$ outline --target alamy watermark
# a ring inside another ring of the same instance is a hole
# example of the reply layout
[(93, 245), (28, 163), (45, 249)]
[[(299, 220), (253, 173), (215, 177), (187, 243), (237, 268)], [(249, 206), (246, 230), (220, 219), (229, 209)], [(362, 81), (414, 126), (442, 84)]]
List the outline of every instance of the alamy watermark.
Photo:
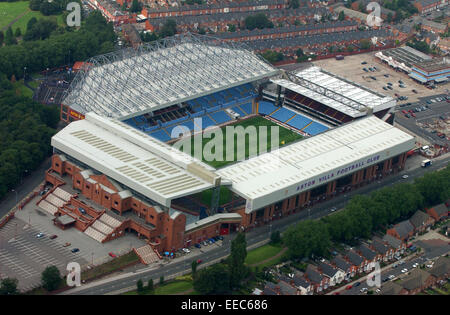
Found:
[(69, 27), (77, 27), (81, 26), (81, 7), (79, 3), (75, 2), (69, 2), (67, 5), (66, 10), (71, 12), (67, 15), (66, 22)]
[(381, 286), (381, 270), (379, 262), (376, 262), (375, 265), (375, 270), (368, 275), (367, 277), (366, 284), (367, 282), (368, 287), (375, 287), (380, 288)]
[(70, 272), (67, 275), (66, 282), (69, 287), (72, 287), (77, 286), (77, 287), (81, 286), (81, 268), (79, 263), (75, 262), (71, 262), (67, 264), (66, 270)]
[(381, 7), (379, 3), (377, 2), (369, 2), (366, 8), (367, 11), (371, 11), (368, 15), (366, 19), (367, 25), (371, 27), (380, 27), (383, 21), (381, 18)]

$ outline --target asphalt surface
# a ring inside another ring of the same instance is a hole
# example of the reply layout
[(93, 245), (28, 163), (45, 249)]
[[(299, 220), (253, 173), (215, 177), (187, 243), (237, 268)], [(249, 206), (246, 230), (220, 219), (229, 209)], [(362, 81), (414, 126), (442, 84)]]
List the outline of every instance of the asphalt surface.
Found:
[[(189, 254), (184, 256), (182, 260), (176, 262), (174, 261), (166, 265), (152, 266), (113, 278), (90, 283), (75, 289), (68, 290), (63, 294), (97, 295), (100, 294), (111, 294), (123, 292), (134, 289), (137, 281), (140, 279), (145, 283), (150, 279), (157, 280), (162, 276), (166, 279), (171, 276), (178, 275), (189, 272), (191, 268), (191, 262), (198, 259), (202, 259), (204, 263), (200, 264), (199, 270), (207, 265), (224, 258), (229, 254), (230, 248), (230, 240), (234, 235), (225, 237), (222, 246), (212, 245), (217, 247), (199, 255), (189, 257)], [(246, 233), (247, 245), (251, 246), (268, 240), (272, 231), (278, 230), (283, 231), (289, 226), (301, 220), (310, 219), (315, 219), (331, 214), (330, 207), (336, 207), (341, 210), (351, 197), (358, 194), (366, 194), (378, 189), (401, 182), (412, 182), (414, 178), (424, 175), (424, 173), (439, 169), (446, 166), (450, 160), (450, 156), (447, 155), (433, 161), (433, 165), (426, 168), (419, 167), (398, 173), (367, 185), (349, 193), (337, 196), (331, 200), (325, 201), (310, 208), (281, 219), (273, 221), (271, 224), (256, 228)], [(408, 180), (402, 179), (403, 174), (409, 174)]]
[[(44, 179), (45, 171), (49, 169), (51, 165), (51, 158), (47, 158), (39, 167), (39, 168), (31, 172), (22, 178), (22, 184), (18, 185), (15, 189), (17, 193), (17, 201), (21, 202), (20, 201), (24, 198), (38, 186)], [(14, 191), (10, 191), (0, 202), (0, 218), (4, 216), (8, 212), (17, 204), (16, 199), (16, 194)]]
[[(395, 118), (395, 122), (410, 130), (419, 136), (429, 141), (443, 146), (450, 145), (450, 141), (444, 138), (443, 139), (434, 134), (429, 131), (418, 126), (417, 123), (431, 122), (435, 119), (440, 119), (439, 116), (449, 117), (450, 115), (449, 103), (445, 100), (446, 94), (439, 94), (437, 95), (419, 98), (419, 101), (413, 103), (407, 106), (404, 104), (396, 106), (397, 111)], [(429, 106), (426, 110), (415, 113), (415, 117), (407, 118), (402, 111), (414, 110), (417, 107), (421, 107)], [(437, 101), (433, 102), (430, 100), (435, 100), (438, 98), (444, 98), (444, 100), (439, 102)]]

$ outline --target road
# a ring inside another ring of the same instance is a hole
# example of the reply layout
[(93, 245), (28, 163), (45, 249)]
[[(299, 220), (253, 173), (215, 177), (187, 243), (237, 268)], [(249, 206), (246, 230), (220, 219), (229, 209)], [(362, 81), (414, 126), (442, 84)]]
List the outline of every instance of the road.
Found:
[[(269, 240), (271, 231), (279, 230), (283, 231), (289, 226), (296, 223), (301, 220), (310, 219), (316, 219), (330, 214), (330, 207), (344, 208), (352, 196), (359, 194), (366, 194), (378, 189), (401, 182), (412, 182), (414, 178), (422, 176), (425, 173), (445, 167), (450, 159), (450, 153), (439, 158), (435, 159), (433, 165), (426, 168), (416, 167), (385, 178), (379, 181), (376, 181), (357, 190), (344, 195), (340, 195), (332, 199), (316, 205), (308, 210), (302, 211), (281, 219), (272, 222), (271, 224), (256, 228), (246, 234), (247, 243), (249, 247), (256, 247), (255, 244), (262, 244)], [(165, 265), (146, 267), (140, 270), (115, 277), (94, 282), (67, 291), (62, 294), (80, 294), (84, 295), (101, 294), (115, 294), (136, 288), (136, 282), (140, 279), (146, 283), (150, 278), (157, 282), (161, 275), (166, 279), (189, 272), (192, 260), (202, 259), (205, 263), (200, 264), (199, 269), (211, 264), (219, 261), (224, 258), (229, 254), (230, 246), (230, 235), (223, 240), (223, 245), (196, 256), (184, 256), (184, 260), (174, 261)], [(409, 176), (407, 180), (401, 178), (406, 172)]]
[[(15, 188), (15, 190), (17, 193), (17, 201), (20, 201), (36, 188), (44, 179), (45, 171), (49, 169), (51, 165), (51, 158), (47, 158), (38, 168), (26, 176), (23, 176), (22, 183)], [(16, 199), (16, 194), (14, 191), (10, 191), (0, 202), (0, 219), (13, 208), (17, 204)]]

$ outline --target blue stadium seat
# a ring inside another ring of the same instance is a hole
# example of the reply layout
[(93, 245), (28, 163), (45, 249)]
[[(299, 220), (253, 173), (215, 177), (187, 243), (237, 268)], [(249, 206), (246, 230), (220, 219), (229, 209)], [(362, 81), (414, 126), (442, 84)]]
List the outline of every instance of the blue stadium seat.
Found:
[(307, 124), (311, 123), (311, 120), (308, 118), (298, 114), (288, 122), (287, 123), (287, 124), (295, 128), (300, 129), (304, 128)]
[(288, 109), (281, 107), (281, 108), (270, 116), (282, 122), (284, 122), (296, 114)]
[(313, 122), (313, 123), (304, 129), (302, 130), (312, 135), (316, 135), (325, 131), (329, 129), (329, 128), (323, 125), (316, 122)]
[(259, 103), (259, 107), (258, 109), (259, 113), (267, 115), (271, 114), (277, 107), (275, 106), (271, 103), (263, 101), (262, 101), (260, 102)]
[(240, 105), (240, 108), (248, 115), (252, 113), (252, 103), (247, 103)]
[(171, 139), (169, 135), (162, 129), (151, 133), (150, 136), (151, 136), (161, 141), (165, 142)]
[(205, 115), (206, 116), (201, 117), (201, 125), (202, 129), (204, 129), (210, 126), (215, 126), (216, 124), (211, 118)]
[(223, 111), (217, 111), (219, 112), (211, 113), (210, 116), (218, 123), (216, 124), (221, 124), (233, 120)]

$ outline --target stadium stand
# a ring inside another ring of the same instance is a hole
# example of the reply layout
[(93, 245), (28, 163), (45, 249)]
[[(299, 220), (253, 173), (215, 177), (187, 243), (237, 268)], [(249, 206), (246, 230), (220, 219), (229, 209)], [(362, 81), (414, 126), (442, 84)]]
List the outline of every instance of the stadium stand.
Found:
[(306, 117), (302, 116), (297, 114), (296, 116), (291, 119), (287, 122), (286, 123), (290, 126), (297, 129), (301, 130), (305, 127), (310, 123), (311, 123), (311, 120)]
[(271, 103), (265, 101), (261, 101), (260, 103), (259, 101), (258, 112), (258, 113), (266, 115), (269, 115), (277, 109), (276, 106)]
[(158, 256), (150, 245), (145, 245), (136, 249), (135, 250), (136, 254), (141, 258), (141, 262), (148, 265), (149, 264), (159, 261), (159, 257)]
[(53, 192), (54, 195), (63, 200), (67, 202), (68, 201), (69, 201), (72, 195), (59, 187), (57, 187)]
[(133, 127), (141, 130), (153, 137), (164, 142), (171, 140), (172, 130), (178, 126), (185, 126), (191, 131), (200, 131), (200, 121), (194, 120), (194, 118), (201, 118), (201, 129), (229, 122), (233, 119), (223, 110), (231, 108), (237, 112), (243, 117), (251, 113), (252, 104), (251, 100), (256, 96), (253, 86), (249, 83), (243, 85), (235, 87), (198, 98), (179, 105), (175, 105), (140, 116), (123, 121)]
[(311, 135), (316, 135), (325, 131), (329, 129), (329, 128), (323, 125), (316, 122), (312, 122), (312, 123), (303, 129), (303, 130)]
[(45, 200), (42, 200), (38, 205), (40, 208), (49, 213), (52, 215), (56, 215), (55, 214), (58, 210), (59, 209), (55, 206), (51, 204)]
[(84, 231), (84, 235), (85, 234), (97, 241), (101, 243), (103, 242), (103, 241), (106, 237), (106, 235), (99, 231), (94, 228), (95, 227), (90, 226)]
[(265, 101), (260, 101), (258, 108), (258, 112), (290, 126), (294, 128), (305, 132), (311, 135), (315, 135), (325, 131), (329, 129), (328, 127), (298, 113), (293, 111), (286, 107), (277, 107), (273, 104), (269, 102)]
[(291, 118), (295, 115), (295, 113), (289, 110), (282, 107), (281, 108), (271, 115), (271, 116), (279, 121), (284, 122)]

